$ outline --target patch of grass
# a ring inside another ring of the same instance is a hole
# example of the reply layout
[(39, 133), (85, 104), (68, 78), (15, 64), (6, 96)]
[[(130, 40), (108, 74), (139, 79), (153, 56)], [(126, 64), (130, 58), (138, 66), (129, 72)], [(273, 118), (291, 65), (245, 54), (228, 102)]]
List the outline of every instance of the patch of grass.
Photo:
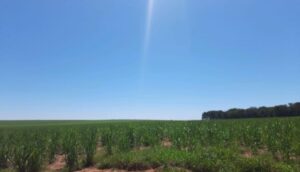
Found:
[(174, 167), (181, 167), (181, 169), (188, 169), (192, 171), (207, 172), (230, 172), (234, 171), (249, 172), (253, 172), (257, 171), (266, 172), (275, 171), (273, 172), (286, 171), (296, 171), (296, 168), (288, 164), (281, 162), (277, 162), (270, 156), (255, 156), (251, 158), (244, 158), (237, 154), (233, 150), (220, 147), (197, 148), (192, 152), (180, 150), (172, 148), (156, 147), (140, 151), (133, 151), (125, 153), (120, 153), (112, 155), (106, 155), (102, 154), (98, 158), (103, 160), (96, 165), (100, 168), (114, 168), (132, 170), (143, 170), (151, 168), (165, 167), (167, 170), (174, 169)]

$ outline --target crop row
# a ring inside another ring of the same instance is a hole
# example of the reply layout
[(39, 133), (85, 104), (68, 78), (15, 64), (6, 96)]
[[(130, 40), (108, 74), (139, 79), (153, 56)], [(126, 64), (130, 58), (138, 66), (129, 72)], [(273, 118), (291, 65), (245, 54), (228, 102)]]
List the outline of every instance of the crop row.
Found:
[(69, 172), (84, 166), (90, 166), (95, 163), (94, 157), (98, 148), (103, 148), (108, 156), (125, 153), (143, 147), (158, 147), (163, 145), (163, 142), (169, 142), (172, 149), (187, 152), (192, 152), (200, 148), (223, 147), (229, 148), (238, 152), (241, 148), (248, 148), (255, 154), (259, 154), (259, 151), (265, 151), (269, 152), (280, 161), (292, 163), (298, 163), (300, 151), (300, 118), (291, 118), (287, 119), (234, 120), (222, 121), (190, 121), (185, 122), (179, 121), (128, 121), (106, 122), (86, 124), (62, 125), (57, 126), (52, 125), (25, 127), (0, 127), (0, 168), (13, 168), (20, 172), (35, 172), (40, 171), (48, 164), (54, 161), (56, 155), (65, 155), (66, 163)]

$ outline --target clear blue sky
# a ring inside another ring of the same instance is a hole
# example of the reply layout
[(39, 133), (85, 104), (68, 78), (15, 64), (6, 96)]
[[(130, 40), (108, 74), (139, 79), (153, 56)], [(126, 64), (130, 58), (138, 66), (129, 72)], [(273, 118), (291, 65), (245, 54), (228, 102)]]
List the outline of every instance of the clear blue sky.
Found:
[(37, 0), (16, 1), (12, 0), (0, 0), (0, 119), (133, 119), (200, 119), (203, 111), (218, 109), (226, 110), (231, 107), (245, 107), (264, 105), (268, 106), (300, 101), (300, 0), (154, 0), (150, 3), (146, 0), (49, 0), (45, 1)]

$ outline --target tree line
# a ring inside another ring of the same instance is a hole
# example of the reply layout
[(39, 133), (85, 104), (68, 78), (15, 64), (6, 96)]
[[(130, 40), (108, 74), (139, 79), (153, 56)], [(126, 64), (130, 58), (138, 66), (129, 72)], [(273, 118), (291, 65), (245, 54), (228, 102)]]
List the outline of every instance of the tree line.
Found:
[(283, 105), (279, 105), (271, 107), (264, 107), (266, 106), (258, 107), (252, 107), (245, 109), (237, 108), (233, 108), (226, 111), (217, 110), (213, 111), (204, 112), (202, 115), (202, 119), (222, 119), (243, 118), (249, 118), (270, 117), (281, 117), (296, 116), (300, 116), (300, 102), (295, 102), (297, 103), (291, 103)]

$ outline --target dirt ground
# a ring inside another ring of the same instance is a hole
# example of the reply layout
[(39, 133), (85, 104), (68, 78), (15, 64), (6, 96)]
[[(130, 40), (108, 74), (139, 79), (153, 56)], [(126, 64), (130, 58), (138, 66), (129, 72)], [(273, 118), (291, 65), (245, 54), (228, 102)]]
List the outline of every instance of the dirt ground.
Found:
[[(93, 167), (87, 168), (86, 168), (75, 172), (130, 172), (126, 170), (114, 169), (99, 169)], [(160, 167), (156, 169), (151, 169), (139, 171), (135, 171), (138, 172), (161, 172), (163, 169)], [(178, 168), (174, 168), (175, 171), (181, 171), (190, 172), (192, 171), (184, 169)]]
[[(63, 155), (55, 155), (55, 161), (47, 166), (47, 171), (56, 172), (60, 171), (64, 168), (66, 164), (65, 160), (65, 156)], [(115, 169), (98, 169), (95, 167), (88, 167), (90, 168), (85, 168), (74, 172), (128, 172), (127, 170)], [(153, 172), (157, 171), (153, 169), (150, 169), (141, 171), (142, 172)]]
[(127, 172), (124, 170), (110, 169), (98, 169), (94, 167), (89, 167), (91, 168), (86, 168), (75, 172)]
[(47, 166), (47, 169), (53, 171), (59, 171), (64, 168), (64, 167), (66, 164), (65, 160), (65, 156), (63, 155), (55, 155), (55, 161)]
[(172, 142), (168, 139), (164, 139), (162, 142), (162, 146), (167, 147), (171, 147), (172, 146)]
[[(54, 162), (48, 165), (46, 169), (50, 172), (56, 172), (60, 171), (66, 166), (65, 157), (64, 155), (56, 155), (55, 158)], [(128, 172), (128, 170), (116, 169), (98, 169), (95, 167), (90, 167), (75, 171), (76, 172)], [(170, 147), (172, 146), (172, 142), (168, 139), (164, 139), (161, 143), (162, 146), (166, 147)], [(155, 169), (151, 169), (139, 171), (140, 172), (152, 172), (161, 171), (162, 169), (163, 168), (159, 168)], [(97, 151), (99, 151), (103, 150), (103, 147), (100, 145), (97, 146)], [(137, 150), (143, 150), (149, 148), (147, 147), (141, 147)]]

